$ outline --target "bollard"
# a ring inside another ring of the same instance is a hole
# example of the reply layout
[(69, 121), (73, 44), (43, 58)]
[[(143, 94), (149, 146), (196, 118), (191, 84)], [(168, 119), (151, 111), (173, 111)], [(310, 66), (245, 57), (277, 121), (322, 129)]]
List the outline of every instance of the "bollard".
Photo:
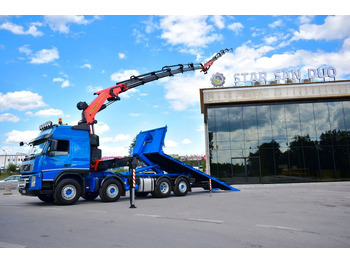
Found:
[(11, 186), (9, 184), (5, 184), (5, 186), (4, 190), (3, 195), (11, 195), (12, 194), (11, 191)]
[(136, 208), (135, 203), (135, 181), (136, 183), (135, 178), (135, 169), (132, 169), (132, 183), (131, 187), (132, 185), (130, 192), (130, 208)]
[(135, 195), (136, 177), (136, 172), (135, 170), (137, 166), (138, 160), (134, 157), (130, 163), (129, 161), (129, 181), (131, 182), (130, 189), (130, 208), (136, 208), (135, 203)]
[(212, 197), (212, 181), (213, 180), (209, 179), (209, 187), (210, 193), (210, 197)]

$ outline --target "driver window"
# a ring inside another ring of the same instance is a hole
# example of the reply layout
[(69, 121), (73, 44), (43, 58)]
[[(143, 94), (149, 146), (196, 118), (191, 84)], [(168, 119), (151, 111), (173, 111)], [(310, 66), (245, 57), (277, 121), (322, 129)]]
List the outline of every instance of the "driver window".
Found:
[(68, 155), (69, 153), (69, 141), (67, 140), (52, 140), (48, 149), (49, 155), (50, 156), (57, 156)]
[(69, 141), (65, 140), (58, 140), (57, 143), (57, 147), (56, 151), (65, 152), (67, 152), (68, 154), (69, 150)]

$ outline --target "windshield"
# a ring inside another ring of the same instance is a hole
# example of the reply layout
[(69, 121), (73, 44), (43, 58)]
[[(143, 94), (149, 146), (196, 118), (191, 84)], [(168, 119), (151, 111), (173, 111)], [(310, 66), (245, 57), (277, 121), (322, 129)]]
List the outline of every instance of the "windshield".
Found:
[(26, 156), (26, 159), (24, 160), (27, 160), (35, 158), (41, 154), (46, 144), (47, 140), (48, 139), (42, 140), (44, 139), (39, 139), (41, 140), (34, 141), (30, 143), (30, 147)]

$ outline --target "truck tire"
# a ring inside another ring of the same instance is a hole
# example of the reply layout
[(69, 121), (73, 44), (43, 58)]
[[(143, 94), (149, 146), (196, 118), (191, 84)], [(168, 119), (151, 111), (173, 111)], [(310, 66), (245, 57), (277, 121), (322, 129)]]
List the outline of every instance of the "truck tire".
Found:
[(106, 181), (105, 181), (102, 186), (99, 190), (99, 194), (102, 201), (107, 202), (113, 202), (117, 201), (120, 197), (122, 192), (122, 186), (120, 182), (114, 179), (110, 179)]
[(54, 198), (58, 205), (71, 205), (73, 204), (80, 198), (82, 190), (80, 185), (77, 180), (71, 179), (65, 179), (61, 181), (60, 181), (54, 192)]
[(167, 178), (163, 177), (158, 180), (156, 185), (155, 188), (154, 195), (159, 198), (164, 198), (169, 196), (171, 192), (171, 181)]
[(177, 179), (174, 186), (173, 191), (176, 196), (184, 196), (188, 193), (189, 189), (189, 184), (187, 179), (183, 177), (181, 177)]
[(47, 194), (40, 194), (42, 195), (38, 195), (38, 198), (42, 201), (46, 203), (52, 203), (54, 202), (54, 198), (53, 195)]

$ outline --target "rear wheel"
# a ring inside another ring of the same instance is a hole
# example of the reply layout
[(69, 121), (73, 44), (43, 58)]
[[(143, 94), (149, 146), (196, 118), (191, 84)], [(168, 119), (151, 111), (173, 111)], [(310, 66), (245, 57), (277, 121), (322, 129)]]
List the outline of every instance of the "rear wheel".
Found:
[(182, 177), (182, 178), (177, 179), (177, 181), (175, 183), (173, 191), (176, 196), (184, 196), (188, 193), (189, 189), (189, 184), (187, 179)]
[(160, 198), (164, 198), (169, 196), (171, 192), (171, 181), (167, 178), (163, 177), (158, 180), (155, 189), (155, 193), (154, 191), (155, 196)]
[(54, 199), (56, 200), (57, 204), (64, 205), (70, 205), (75, 203), (79, 198), (81, 194), (81, 187), (79, 183), (76, 180), (72, 179), (64, 179), (58, 183), (58, 185), (55, 190), (54, 195)]
[(100, 198), (105, 202), (113, 202), (117, 201), (120, 197), (122, 192), (122, 186), (120, 182), (114, 179), (110, 179), (106, 181), (105, 181), (99, 191)]

